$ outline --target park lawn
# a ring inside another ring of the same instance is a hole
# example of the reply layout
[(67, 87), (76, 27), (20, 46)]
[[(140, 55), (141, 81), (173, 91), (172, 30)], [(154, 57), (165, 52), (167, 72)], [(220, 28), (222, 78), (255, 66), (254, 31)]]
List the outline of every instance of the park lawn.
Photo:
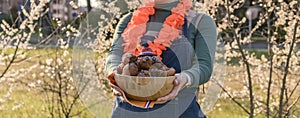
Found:
[[(33, 80), (32, 75), (33, 73), (37, 74), (42, 71), (38, 66), (36, 69), (26, 74), (23, 78), (14, 80), (16, 83), (7, 80), (0, 82), (0, 99), (5, 100), (0, 103), (0, 116), (4, 118), (32, 118), (51, 117), (49, 110), (51, 103), (47, 102), (47, 98), (45, 93), (41, 92), (41, 88), (36, 87), (36, 88), (29, 87), (27, 83), (25, 84), (24, 82), (29, 82)], [(48, 49), (20, 50), (25, 52), (26, 56), (32, 58), (16, 64), (13, 64), (9, 70), (9, 72), (21, 69), (25, 69), (41, 62), (45, 62), (46, 59), (53, 58), (56, 56), (55, 53), (56, 49), (46, 48)], [(87, 118), (94, 117), (93, 114), (88, 111), (84, 105), (80, 102), (74, 109), (75, 113), (84, 109), (86, 109), (81, 114), (76, 117), (80, 117)], [(103, 116), (100, 116), (105, 118), (109, 117), (111, 108), (106, 106), (102, 106), (109, 109), (109, 110), (100, 111)], [(9, 90), (10, 86), (14, 86), (11, 93), (9, 97), (5, 97)], [(13, 49), (8, 49), (5, 53), (9, 54), (13, 54)], [(0, 66), (0, 71), (3, 72), (5, 66)], [(65, 57), (68, 58), (73, 55), (69, 55)], [(68, 51), (72, 52), (72, 49), (68, 49)], [(59, 50), (60, 54), (64, 50)], [(19, 58), (15, 59), (19, 61)]]
[[(50, 117), (49, 114), (47, 116), (47, 110), (46, 105), (41, 98), (42, 98), (42, 95), (39, 94), (33, 90), (29, 90), (28, 88), (21, 85), (20, 85), (16, 87), (11, 94), (11, 95), (4, 103), (0, 104), (0, 116), (4, 118), (11, 118), (22, 117), (26, 118), (33, 117)], [(2, 88), (0, 95), (1, 97), (5, 96), (7, 90), (6, 90)]]
[[(49, 110), (51, 104), (46, 101), (46, 97), (47, 98), (45, 93), (40, 92), (38, 88), (30, 88), (21, 84), (20, 84), (16, 86), (11, 94), (11, 95), (4, 103), (0, 104), (0, 116), (4, 118), (34, 118), (51, 117)], [(78, 117), (89, 118), (94, 116), (87, 110), (84, 111), (84, 112), (77, 116)], [(8, 84), (7, 87), (1, 87), (0, 92), (0, 97), (2, 97), (6, 95), (6, 94), (8, 90), (9, 86)], [(74, 112), (79, 111), (86, 108), (80, 103), (74, 108)], [(0, 85), (2, 86), (6, 86), (6, 85)]]
[(217, 103), (218, 105), (213, 108), (213, 110), (206, 114), (208, 118), (246, 118), (247, 116), (247, 114), (239, 107), (233, 102), (231, 100), (227, 99), (219, 99)]
[[(214, 109), (206, 114), (208, 117), (217, 118), (221, 117), (228, 118), (243, 118), (248, 117), (247, 113), (242, 110), (237, 104), (232, 101), (229, 97), (225, 98), (221, 97), (223, 98), (219, 98)], [(227, 65), (226, 69), (225, 69), (227, 73), (232, 73), (230, 74), (225, 75), (223, 81), (225, 86), (229, 87), (233, 90), (238, 91), (243, 89), (243, 85), (244, 83), (240, 80), (243, 78), (247, 78), (247, 76), (245, 75), (241, 76), (241, 74), (239, 74), (235, 73), (240, 71), (244, 73), (246, 71), (245, 68), (236, 67)], [(260, 85), (256, 84), (255, 85), (260, 78), (255, 77), (257, 78), (253, 78), (254, 85), (253, 86), (254, 96), (257, 100), (257, 96), (262, 96), (265, 101), (266, 99), (267, 93), (260, 88)], [(246, 96), (242, 98), (239, 97), (241, 96), (237, 96), (236, 100), (245, 105), (248, 110), (249, 106), (249, 96)], [(299, 80), (299, 76), (288, 75), (288, 79), (286, 85), (288, 88), (292, 89), (294, 86), (289, 85), (292, 83), (290, 80), (295, 80), (295, 81)], [(300, 117), (300, 113), (299, 109), (300, 107), (300, 103), (298, 102), (293, 109), (293, 113), (290, 113), (297, 117)], [(281, 84), (276, 86), (281, 86), (282, 76), (283, 75), (273, 75), (273, 83)], [(264, 109), (263, 107), (261, 112), (255, 115), (255, 118), (265, 118), (265, 107)], [(297, 100), (298, 95), (300, 95), (300, 86), (298, 86), (294, 94), (293, 95), (293, 100)], [(275, 89), (279, 90), (279, 88), (274, 88), (274, 84), (271, 89), (271, 93), (275, 91), (273, 90)], [(223, 92), (222, 92), (223, 96), (228, 96)], [(251, 67), (251, 71), (252, 70), (256, 69), (253, 67)], [(243, 99), (245, 101), (240, 101)], [(279, 100), (279, 97), (276, 99)], [(200, 102), (201, 104), (201, 100), (199, 100)], [(291, 101), (288, 103), (292, 103)], [(257, 113), (257, 111), (254, 112)]]

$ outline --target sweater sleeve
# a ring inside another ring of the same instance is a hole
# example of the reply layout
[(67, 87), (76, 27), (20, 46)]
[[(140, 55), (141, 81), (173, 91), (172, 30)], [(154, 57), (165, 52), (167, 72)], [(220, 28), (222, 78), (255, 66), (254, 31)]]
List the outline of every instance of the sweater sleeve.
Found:
[(113, 37), (113, 42), (110, 48), (110, 50), (107, 55), (106, 62), (106, 73), (109, 75), (113, 73), (116, 69), (116, 68), (121, 62), (121, 58), (124, 52), (123, 51), (124, 47), (123, 49), (122, 43), (123, 45), (123, 40), (121, 36), (123, 32), (127, 26), (132, 16), (132, 13), (129, 13), (127, 14), (121, 18), (119, 22), (116, 27)]
[(217, 34), (216, 25), (214, 21), (210, 16), (206, 15), (204, 15), (201, 20), (197, 27), (198, 29), (195, 34), (197, 35), (194, 38), (194, 43), (195, 55), (196, 55), (193, 59), (193, 66), (189, 69), (182, 72), (188, 74), (192, 81), (191, 83), (191, 87), (197, 87), (202, 84), (206, 83), (210, 78), (213, 70), (213, 65), (216, 48)]

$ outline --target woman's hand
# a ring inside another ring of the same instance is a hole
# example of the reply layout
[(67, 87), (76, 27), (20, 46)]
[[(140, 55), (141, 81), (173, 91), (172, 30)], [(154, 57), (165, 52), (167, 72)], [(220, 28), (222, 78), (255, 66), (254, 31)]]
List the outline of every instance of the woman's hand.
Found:
[(180, 74), (175, 74), (176, 79), (174, 81), (174, 86), (172, 91), (167, 95), (163, 97), (158, 98), (156, 102), (159, 103), (164, 103), (175, 98), (178, 95), (179, 91), (185, 87), (189, 80), (189, 78), (187, 74), (179, 73)]
[(123, 98), (123, 94), (124, 92), (118, 87), (116, 87), (118, 86), (114, 84), (116, 84), (114, 79), (115, 73), (113, 73), (108, 77), (110, 82), (109, 81), (109, 86), (112, 88), (113, 92), (113, 93), (115, 96), (119, 96), (123, 102), (127, 102), (127, 100)]
[(113, 91), (113, 93), (115, 96), (119, 96), (123, 102), (129, 102), (125, 99), (124, 99), (123, 95), (123, 91), (118, 87), (115, 85), (111, 83), (108, 84), (111, 86), (111, 87)]

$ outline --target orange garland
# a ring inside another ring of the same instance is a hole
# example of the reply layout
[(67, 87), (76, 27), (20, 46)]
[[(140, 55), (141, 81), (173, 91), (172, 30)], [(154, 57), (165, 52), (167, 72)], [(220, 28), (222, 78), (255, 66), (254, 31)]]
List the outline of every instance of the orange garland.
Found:
[[(166, 50), (166, 47), (170, 47), (173, 41), (174, 40), (179, 36), (180, 32), (179, 28), (184, 25), (184, 15), (188, 15), (187, 10), (189, 10), (192, 6), (192, 4), (190, 0), (180, 0), (179, 4), (174, 8), (171, 10), (172, 14), (166, 18), (165, 22), (163, 23), (163, 27), (154, 41), (148, 41), (148, 47), (152, 49), (153, 53), (156, 54), (161, 59), (161, 55), (163, 50)], [(154, 15), (155, 11), (154, 7), (155, 3), (149, 3), (139, 8), (134, 12), (130, 22), (122, 35), (124, 43), (123, 44), (125, 53), (131, 53), (137, 55), (139, 55), (142, 50), (143, 46), (140, 45), (141, 39), (141, 38), (146, 31), (146, 24), (149, 20), (149, 15)]]

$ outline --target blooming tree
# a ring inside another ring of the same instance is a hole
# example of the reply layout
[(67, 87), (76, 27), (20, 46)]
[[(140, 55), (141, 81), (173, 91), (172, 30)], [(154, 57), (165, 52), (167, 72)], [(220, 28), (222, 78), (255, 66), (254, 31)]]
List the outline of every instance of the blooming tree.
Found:
[[(251, 3), (255, 6), (260, 7), (262, 11), (255, 25), (247, 30), (249, 28), (244, 28), (247, 21), (246, 17), (235, 13), (249, 1), (224, 0), (224, 1), (216, 0), (206, 6), (208, 12), (216, 19), (219, 32), (222, 38), (227, 41), (226, 47), (226, 57), (228, 62), (232, 61), (235, 59), (239, 58), (238, 63), (232, 66), (242, 68), (237, 77), (239, 79), (232, 79), (235, 81), (241, 81), (237, 83), (243, 83), (241, 90), (237, 91), (228, 86), (223, 87), (224, 93), (239, 106), (251, 117), (261, 114), (265, 111), (266, 117), (296, 117), (298, 107), (299, 95), (296, 91), (299, 90), (299, 49), (296, 45), (299, 41), (299, 1), (293, 0), (286, 1), (280, 0), (276, 1), (268, 0), (261, 0)], [(245, 48), (252, 42), (251, 38), (252, 34), (261, 37), (265, 37), (268, 45), (267, 54), (263, 54), (259, 56), (254, 52)], [(246, 98), (248, 99), (248, 103), (242, 102)], [(229, 84), (233, 86), (237, 86), (239, 85)]]

